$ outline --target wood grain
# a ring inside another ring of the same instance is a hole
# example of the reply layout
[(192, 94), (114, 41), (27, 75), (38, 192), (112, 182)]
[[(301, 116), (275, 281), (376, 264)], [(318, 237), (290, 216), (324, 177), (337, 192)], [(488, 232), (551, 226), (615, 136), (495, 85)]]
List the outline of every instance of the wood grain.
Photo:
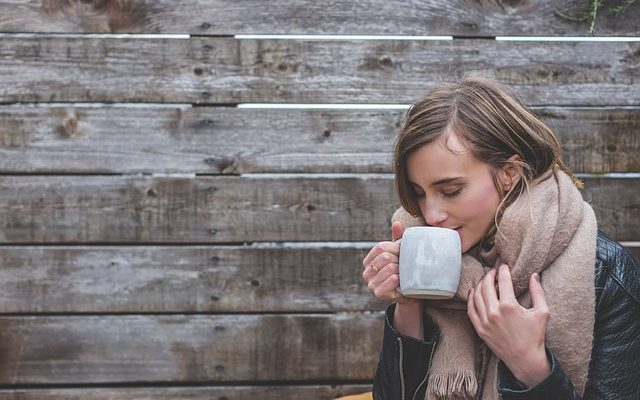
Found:
[(374, 237), (388, 238), (388, 222), (394, 207), (391, 179), (367, 175), (348, 177), (322, 176), (309, 178), (279, 174), (266, 176), (176, 178), (172, 177), (95, 177), (29, 176), (0, 178), (0, 224), (1, 242), (136, 243), (217, 243), (267, 241), (340, 241), (369, 240)]
[(372, 380), (382, 340), (383, 313), (340, 313), (324, 315), (297, 314), (279, 315), (218, 315), (54, 317), (0, 317), (0, 349), (4, 357), (0, 367), (0, 384), (61, 384), (145, 382), (184, 382), (309, 381)]
[[(186, 108), (146, 108), (18, 107), (0, 106), (0, 173), (166, 173), (231, 174), (265, 172), (362, 173), (391, 172), (391, 151), (404, 114), (403, 110), (325, 110), (245, 109), (208, 107)], [(570, 167), (577, 172), (599, 173), (640, 171), (640, 108), (599, 108), (587, 109), (547, 107), (535, 110), (556, 132), (563, 146), (563, 157)]]
[(274, 386), (215, 386), (193, 387), (105, 388), (49, 389), (26, 389), (0, 390), (0, 400), (142, 400), (253, 400), (257, 399), (266, 400), (328, 400), (351, 394), (358, 394), (371, 391), (371, 385), (340, 384), (330, 385), (280, 385)]
[(335, 244), (310, 244), (295, 246), (280, 244), (257, 247), (229, 246), (192, 246), (54, 247), (13, 246), (0, 248), (0, 313), (96, 313), (199, 312), (329, 312), (355, 310), (382, 310), (386, 304), (376, 300), (362, 278), (362, 261), (372, 245)]
[[(296, 0), (284, 2), (242, 1), (44, 1), (0, 1), (0, 32), (81, 33), (186, 33), (195, 35), (189, 40), (7, 35), (0, 40), (0, 103), (187, 103), (206, 107), (141, 108), (38, 107), (0, 106), (0, 175), (0, 181), (0, 314), (0, 399), (211, 399), (326, 399), (369, 390), (382, 339), (383, 304), (375, 300), (360, 278), (362, 258), (369, 248), (349, 241), (377, 241), (389, 238), (388, 219), (397, 205), (390, 175), (366, 175), (390, 172), (390, 147), (403, 115), (398, 111), (359, 111), (241, 110), (226, 106), (249, 102), (409, 104), (436, 83), (469, 70), (478, 70), (511, 86), (557, 130), (568, 164), (579, 173), (639, 172), (640, 43), (575, 43), (495, 42), (493, 35), (587, 35), (587, 25), (568, 22), (553, 15), (558, 10), (579, 14), (585, 1), (467, 1), (395, 0), (333, 1), (331, 6)], [(595, 208), (600, 228), (618, 240), (639, 241), (639, 178), (587, 178), (583, 195)], [(456, 35), (455, 41), (332, 41), (236, 40), (222, 34), (301, 34)], [(632, 7), (616, 19), (601, 12), (597, 27), (600, 36), (639, 36), (640, 7)], [(81, 176), (85, 174), (141, 174), (219, 174), (232, 176)], [(362, 175), (232, 175), (260, 173), (356, 173)], [(562, 106), (609, 106), (589, 109)], [(299, 241), (304, 243), (249, 243)], [(629, 249), (638, 258), (638, 246)]]
[(562, 158), (574, 172), (597, 173), (622, 172), (640, 172), (640, 120), (640, 109), (578, 109), (549, 107), (535, 110), (538, 115), (548, 124), (557, 135), (563, 148)]
[[(122, 0), (115, 2), (93, 1), (47, 1), (26, 0), (18, 2), (0, 1), (0, 31), (11, 32), (124, 33), (185, 33), (202, 35), (265, 34), (352, 34), (493, 36), (498, 35), (533, 35), (588, 36), (588, 25), (575, 23), (559, 18), (555, 13), (560, 10), (575, 16), (585, 14), (587, 3), (579, 0), (521, 1), (517, 0), (475, 1), (454, 0), (445, 2), (422, 0), (403, 1), (395, 0), (332, 1), (330, 5), (301, 0), (268, 3), (258, 0), (246, 0), (238, 3), (220, 0), (181, 2), (167, 0), (149, 1)], [(638, 8), (632, 6), (624, 13), (614, 18), (603, 10), (598, 15), (597, 34), (612, 36), (638, 35), (640, 31), (636, 22), (640, 19)]]
[(455, 77), (463, 71), (476, 70), (510, 85), (530, 104), (559, 105), (640, 105), (640, 43), (602, 42), (511, 42), (489, 40), (419, 41), (373, 40), (326, 41), (284, 40), (239, 40), (232, 38), (192, 38), (188, 40), (167, 39), (157, 40), (89, 38), (22, 38), (8, 37), (0, 41), (0, 102), (130, 102), (220, 104), (233, 104), (249, 102), (322, 103), (413, 103), (437, 82)]
[[(394, 193), (392, 175), (304, 175), (266, 174), (237, 177), (185, 177), (9, 176), (0, 178), (0, 243), (131, 243), (217, 243), (271, 241), (377, 241), (389, 238), (389, 219), (398, 205)], [(587, 178), (583, 196), (594, 208), (601, 228), (617, 240), (637, 240), (640, 236), (637, 223), (640, 211), (638, 196), (640, 180), (632, 178)]]
[[(0, 313), (28, 314), (49, 313), (119, 313), (296, 312), (326, 312), (367, 310), (382, 311), (387, 303), (375, 299), (362, 278), (362, 261), (372, 245), (355, 245), (347, 243), (316, 245), (311, 243), (290, 247), (285, 244), (269, 245), (265, 248), (230, 246), (126, 246), (122, 247), (100, 246), (55, 246), (4, 246), (0, 248)], [(640, 247), (627, 247), (631, 253), (640, 260)]]
[(635, 247), (628, 246), (627, 249), (636, 260), (637, 262), (638, 260), (640, 264), (640, 247), (634, 246)]

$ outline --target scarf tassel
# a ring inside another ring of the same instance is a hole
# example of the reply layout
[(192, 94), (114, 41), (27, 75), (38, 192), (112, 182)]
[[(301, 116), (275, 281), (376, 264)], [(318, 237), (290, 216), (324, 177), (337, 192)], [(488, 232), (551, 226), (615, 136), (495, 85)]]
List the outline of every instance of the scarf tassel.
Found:
[(427, 400), (467, 400), (475, 398), (478, 389), (476, 375), (467, 371), (458, 371), (444, 374), (433, 374), (429, 377), (428, 384), (428, 391)]

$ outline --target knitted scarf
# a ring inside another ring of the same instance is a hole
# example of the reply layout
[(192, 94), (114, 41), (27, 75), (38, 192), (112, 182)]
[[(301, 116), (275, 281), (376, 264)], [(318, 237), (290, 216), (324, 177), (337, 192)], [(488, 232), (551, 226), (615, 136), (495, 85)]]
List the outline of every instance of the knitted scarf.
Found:
[[(434, 354), (425, 399), (474, 399), (491, 400), (498, 399), (497, 384), (498, 359), (478, 337), (466, 313), (467, 296), (469, 289), (476, 286), (491, 266), (497, 267), (505, 262), (510, 268), (516, 297), (523, 307), (530, 308), (532, 304), (528, 289), (529, 276), (535, 272), (539, 273), (550, 313), (545, 342), (572, 381), (577, 393), (584, 393), (592, 347), (595, 316), (594, 268), (597, 227), (593, 210), (583, 199), (569, 176), (560, 170), (534, 181), (529, 191), (522, 194), (516, 201), (506, 208), (499, 222), (494, 245), (488, 250), (481, 250), (477, 253), (487, 267), (469, 253), (463, 254), (461, 278), (456, 295), (452, 300), (426, 300), (424, 310), (442, 331)], [(413, 217), (402, 208), (393, 213), (392, 221), (401, 221), (404, 227), (425, 225), (425, 220)]]

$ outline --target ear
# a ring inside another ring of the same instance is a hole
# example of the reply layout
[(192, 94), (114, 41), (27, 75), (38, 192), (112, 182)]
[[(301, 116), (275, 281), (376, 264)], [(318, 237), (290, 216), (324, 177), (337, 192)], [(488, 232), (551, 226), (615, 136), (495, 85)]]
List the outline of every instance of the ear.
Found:
[(513, 155), (508, 159), (506, 164), (499, 170), (498, 175), (502, 188), (505, 193), (515, 186), (520, 180), (522, 176), (522, 158), (518, 155)]

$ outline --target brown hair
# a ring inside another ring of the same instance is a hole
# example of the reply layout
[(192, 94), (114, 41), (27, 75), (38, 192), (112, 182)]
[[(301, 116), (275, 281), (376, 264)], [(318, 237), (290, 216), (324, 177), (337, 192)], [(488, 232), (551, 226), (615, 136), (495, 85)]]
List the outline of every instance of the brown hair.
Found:
[[(455, 132), (475, 157), (489, 165), (492, 172), (493, 180), (498, 192), (502, 193), (498, 179), (497, 170), (510, 163), (521, 166), (521, 179), (503, 197), (489, 231), (483, 240), (489, 238), (489, 242), (493, 242), (497, 225), (504, 209), (527, 189), (533, 180), (558, 167), (572, 177), (577, 187), (581, 188), (582, 184), (561, 160), (561, 146), (554, 133), (526, 106), (508, 89), (495, 81), (475, 74), (466, 74), (460, 81), (437, 84), (425, 97), (413, 104), (406, 113), (400, 132), (396, 139), (394, 154), (394, 167), (396, 191), (401, 204), (408, 212), (417, 217), (421, 214), (407, 171), (407, 160), (415, 151), (441, 137)], [(520, 156), (518, 161), (508, 160), (515, 155)]]

